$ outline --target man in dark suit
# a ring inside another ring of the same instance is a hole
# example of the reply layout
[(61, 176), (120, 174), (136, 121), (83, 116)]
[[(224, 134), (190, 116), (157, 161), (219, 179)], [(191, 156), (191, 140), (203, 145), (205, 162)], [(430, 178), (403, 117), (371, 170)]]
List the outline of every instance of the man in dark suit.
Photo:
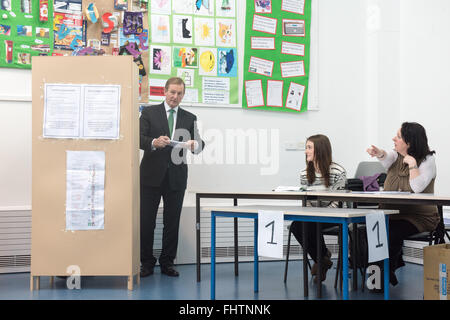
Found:
[(185, 191), (187, 184), (188, 169), (186, 162), (186, 153), (189, 149), (193, 154), (203, 151), (204, 143), (200, 138), (197, 128), (195, 115), (179, 107), (185, 92), (185, 85), (182, 79), (174, 77), (167, 81), (165, 87), (165, 100), (162, 104), (143, 108), (140, 119), (140, 148), (145, 151), (140, 167), (141, 201), (141, 220), (140, 224), (141, 232), (141, 277), (152, 275), (156, 259), (153, 255), (154, 230), (158, 208), (162, 196), (164, 205), (163, 214), (163, 233), (162, 250), (159, 260), (162, 273), (174, 277), (180, 275), (174, 267), (174, 261), (177, 251), (179, 224)]

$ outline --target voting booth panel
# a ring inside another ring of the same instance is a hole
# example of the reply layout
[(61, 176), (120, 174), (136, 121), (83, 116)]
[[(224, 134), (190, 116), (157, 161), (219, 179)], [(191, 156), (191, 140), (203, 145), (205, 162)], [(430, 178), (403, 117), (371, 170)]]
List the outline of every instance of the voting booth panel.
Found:
[[(33, 290), (34, 276), (39, 281), (39, 276), (66, 276), (71, 274), (73, 270), (78, 270), (81, 276), (128, 276), (128, 288), (132, 290), (134, 274), (139, 279), (140, 250), (139, 239), (139, 125), (138, 94), (138, 69), (131, 56), (116, 56), (94, 57), (33, 57), (32, 82), (32, 234), (30, 290)], [(69, 86), (84, 85), (95, 85), (120, 87), (120, 98), (119, 131), (117, 139), (49, 138), (44, 136), (45, 88), (50, 84), (61, 84)], [(97, 230), (87, 229), (67, 228), (67, 192), (66, 184), (69, 177), (67, 166), (68, 151), (100, 151), (104, 156), (104, 192), (103, 227)]]

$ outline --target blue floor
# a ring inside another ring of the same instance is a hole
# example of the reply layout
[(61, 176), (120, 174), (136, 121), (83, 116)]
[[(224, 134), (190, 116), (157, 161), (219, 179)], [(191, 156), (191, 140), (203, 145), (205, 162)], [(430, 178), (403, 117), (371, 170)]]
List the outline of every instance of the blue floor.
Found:
[[(49, 277), (41, 277), (40, 290), (31, 292), (29, 287), (30, 283), (29, 273), (0, 274), (0, 300), (141, 300), (210, 300), (210, 264), (202, 264), (202, 282), (196, 282), (196, 265), (191, 265), (180, 265), (176, 267), (180, 273), (180, 277), (172, 278), (161, 274), (159, 268), (155, 267), (155, 274), (146, 278), (141, 279), (141, 285), (136, 285), (133, 291), (127, 290), (127, 277), (82, 277), (80, 290), (73, 290), (67, 289), (65, 280), (55, 279), (54, 286), (50, 287)], [(223, 263), (217, 264), (216, 273), (216, 300), (305, 300), (303, 295), (302, 268), (302, 261), (291, 261), (289, 265), (288, 283), (283, 283), (284, 267), (284, 262), (259, 262), (259, 292), (253, 293), (253, 262), (240, 262), (239, 267), (239, 277), (234, 276), (234, 265), (230, 263)], [(423, 265), (407, 263), (405, 267), (397, 270), (397, 277), (400, 283), (395, 287), (390, 286), (390, 295), (392, 300), (423, 300)], [(334, 266), (328, 273), (322, 288), (322, 300), (342, 300), (341, 290), (334, 288), (335, 268), (336, 260)], [(361, 292), (361, 279), (358, 278), (358, 291), (352, 291), (350, 282), (350, 299), (359, 300), (382, 300), (384, 295), (369, 293), (367, 289)], [(309, 276), (309, 296), (307, 300), (317, 300), (317, 287)]]

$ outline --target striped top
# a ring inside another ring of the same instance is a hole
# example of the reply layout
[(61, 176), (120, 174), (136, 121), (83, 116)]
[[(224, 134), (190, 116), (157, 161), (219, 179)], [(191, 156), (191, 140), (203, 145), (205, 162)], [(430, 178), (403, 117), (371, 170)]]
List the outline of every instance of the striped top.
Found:
[[(307, 176), (307, 172), (306, 168), (301, 171), (300, 176), (300, 183), (301, 187), (308, 190), (319, 191), (330, 191), (341, 190), (345, 189), (346, 179), (346, 172), (344, 168), (340, 165), (334, 162), (332, 162), (330, 166), (330, 185), (327, 189), (325, 186), (324, 180), (321, 173), (316, 172), (316, 177), (315, 181), (311, 184), (308, 183)], [(325, 201), (321, 201), (318, 204), (317, 201), (308, 201), (308, 206), (318, 207), (316, 206), (325, 207), (338, 207), (338, 202), (335, 201), (331, 202)]]

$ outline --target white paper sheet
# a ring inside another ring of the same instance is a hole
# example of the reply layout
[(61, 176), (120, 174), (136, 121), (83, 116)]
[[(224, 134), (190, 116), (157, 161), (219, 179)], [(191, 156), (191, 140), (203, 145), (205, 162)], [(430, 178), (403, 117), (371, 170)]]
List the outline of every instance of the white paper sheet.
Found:
[(304, 10), (305, 0), (283, 0), (282, 3), (281, 10), (295, 13), (303, 15), (304, 14)]
[(120, 85), (83, 85), (84, 95), (83, 130), (82, 138), (103, 139), (119, 139), (120, 111)]
[(175, 43), (192, 44), (194, 34), (193, 29), (192, 16), (173, 15), (172, 18), (173, 41)]
[(279, 186), (274, 189), (273, 190), (273, 191), (278, 192), (297, 191), (303, 190), (302, 189), (302, 188), (298, 186)]
[(249, 67), (248, 71), (254, 73), (271, 77), (272, 75), (273, 68), (274, 62), (269, 60), (263, 59), (257, 57), (251, 56), (250, 58)]
[(305, 90), (305, 86), (292, 82), (291, 81), (286, 100), (286, 108), (294, 109), (295, 110), (300, 111), (303, 99), (304, 92)]
[(185, 103), (197, 103), (198, 101), (198, 89), (192, 89), (186, 88), (184, 97), (183, 98), (182, 102)]
[(80, 134), (81, 100), (81, 85), (53, 84), (45, 84), (44, 105), (43, 138), (78, 138)]
[(227, 105), (229, 104), (230, 90), (230, 79), (228, 78), (203, 77), (202, 82), (202, 88), (203, 86), (202, 95), (202, 99), (203, 103), (208, 104), (212, 104)]
[(171, 0), (151, 0), (151, 6), (150, 4), (151, 13), (154, 14), (171, 14)]
[(104, 139), (119, 139), (120, 117), (120, 85), (96, 85), (80, 84), (76, 85), (66, 84), (45, 84), (44, 103), (44, 119), (43, 138), (61, 138)]
[(194, 17), (195, 37), (195, 44), (198, 46), (214, 46), (215, 42), (215, 24), (214, 19), (210, 18), (206, 18)]
[(277, 22), (279, 20), (258, 15), (254, 15), (253, 20), (253, 24), (252, 28), (254, 31), (258, 31), (271, 34), (276, 34)]
[(151, 37), (152, 43), (170, 43), (170, 20), (168, 15), (153, 15), (152, 13), (151, 18)]
[(245, 90), (247, 102), (247, 106), (250, 107), (264, 106), (264, 101), (262, 89), (262, 84), (261, 80), (250, 80), (245, 82)]
[(304, 56), (305, 50), (305, 46), (304, 44), (294, 43), (290, 42), (282, 41), (282, 45), (281, 52), (283, 54), (296, 55), (300, 56)]
[(66, 174), (66, 230), (99, 230), (104, 229), (104, 198), (105, 176), (105, 151), (67, 151)]
[(251, 37), (251, 48), (254, 49), (270, 50), (274, 50), (275, 48), (275, 38), (273, 37)]
[(280, 63), (282, 78), (293, 77), (297, 77), (304, 76), (305, 74), (304, 65), (304, 61), (294, 61), (290, 62), (284, 62)]
[(267, 83), (267, 106), (283, 107), (283, 81), (272, 80), (268, 80)]
[(283, 229), (284, 213), (281, 211), (276, 211), (260, 210), (258, 213), (258, 256), (268, 257), (272, 258), (283, 259)]
[(215, 31), (216, 37), (216, 47), (236, 47), (236, 30), (235, 19), (216, 19)]
[(385, 216), (383, 212), (379, 212), (366, 215), (366, 228), (368, 244), (368, 261), (369, 263), (378, 261), (383, 260), (389, 257), (389, 245), (387, 239), (386, 227), (385, 220)]

